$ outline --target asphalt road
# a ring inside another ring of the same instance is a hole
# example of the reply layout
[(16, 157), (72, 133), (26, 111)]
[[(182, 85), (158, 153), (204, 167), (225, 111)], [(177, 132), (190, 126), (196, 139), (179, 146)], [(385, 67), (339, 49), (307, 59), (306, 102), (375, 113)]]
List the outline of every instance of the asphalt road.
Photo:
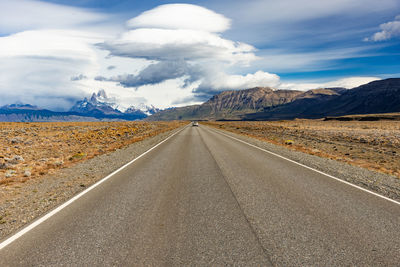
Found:
[(0, 266), (111, 266), (189, 266), (220, 265), (257, 266), (297, 266), (301, 265), (314, 266), (398, 266), (400, 262), (400, 205), (386, 200), (340, 182), (321, 174), (227, 137), (205, 126), (188, 127), (159, 146), (7, 246), (0, 251)]

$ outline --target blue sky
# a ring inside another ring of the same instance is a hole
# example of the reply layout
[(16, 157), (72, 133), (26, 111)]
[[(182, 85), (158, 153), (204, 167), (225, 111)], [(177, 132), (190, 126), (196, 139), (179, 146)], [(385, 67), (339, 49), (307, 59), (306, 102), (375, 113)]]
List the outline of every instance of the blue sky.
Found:
[(59, 0), (0, 0), (0, 92), (3, 96), (0, 105), (18, 102), (30, 103), (57, 110), (67, 110), (76, 100), (103, 88), (123, 109), (140, 103), (151, 104), (163, 108), (202, 102), (212, 95), (223, 90), (233, 90), (256, 86), (269, 86), (280, 89), (294, 89), (303, 90), (331, 86), (342, 86), (351, 88), (373, 80), (391, 77), (400, 77), (400, 0), (333, 0), (329, 1), (311, 0), (261, 0), (241, 1), (237, 0), (203, 1)]

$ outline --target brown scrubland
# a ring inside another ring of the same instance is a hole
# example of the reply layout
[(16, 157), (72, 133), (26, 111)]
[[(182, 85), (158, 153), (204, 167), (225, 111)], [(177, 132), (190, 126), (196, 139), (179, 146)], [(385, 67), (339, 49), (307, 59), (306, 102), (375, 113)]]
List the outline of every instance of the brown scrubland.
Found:
[(381, 120), (379, 121), (342, 121), (332, 120), (328, 121), (320, 120), (294, 120), (292, 121), (274, 121), (252, 122), (248, 121), (216, 122), (203, 122), (204, 124), (221, 129), (248, 136), (303, 152), (344, 162), (376, 171), (396, 176), (400, 178), (400, 121)]
[(102, 154), (108, 153), (131, 144), (167, 131), (169, 131), (185, 124), (185, 122), (180, 122), (174, 121), (172, 122), (62, 122), (40, 123), (0, 123), (0, 185), (6, 185), (18, 183), (23, 183), (30, 179), (37, 179), (43, 175), (55, 173), (59, 170)]

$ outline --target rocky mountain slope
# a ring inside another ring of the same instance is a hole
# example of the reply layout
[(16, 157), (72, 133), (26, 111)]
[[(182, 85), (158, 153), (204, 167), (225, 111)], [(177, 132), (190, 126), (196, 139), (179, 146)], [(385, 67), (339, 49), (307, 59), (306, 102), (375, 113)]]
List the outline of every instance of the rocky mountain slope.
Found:
[(231, 119), (236, 120), (241, 119), (243, 115), (258, 112), (262, 112), (269, 109), (287, 104), (300, 99), (312, 99), (335, 96), (339, 94), (346, 89), (341, 88), (321, 89), (311, 90), (306, 92), (293, 90), (276, 90), (266, 87), (257, 87), (249, 89), (232, 91), (226, 91), (214, 96), (206, 102), (200, 105), (189, 106), (169, 109), (157, 113), (147, 118), (149, 120), (167, 120), (184, 119), (188, 120), (217, 119)]
[(376, 81), (348, 90), (345, 90), (336, 95), (327, 96), (327, 95), (309, 99), (305, 98), (299, 99), (288, 104), (275, 107), (264, 111), (251, 114), (244, 114), (241, 119), (254, 120), (267, 120), (282, 119), (305, 118), (319, 118), (329, 116), (339, 116), (357, 114), (370, 114), (381, 113), (400, 112), (400, 78), (389, 79)]
[(76, 102), (74, 106), (70, 110), (70, 112), (75, 112), (83, 114), (93, 115), (95, 116), (99, 114), (112, 115), (119, 115), (123, 113), (117, 109), (117, 105), (113, 99), (108, 98), (104, 90), (99, 90), (97, 94), (93, 93), (90, 99), (86, 98), (86, 97), (82, 100)]
[(349, 90), (342, 88), (327, 88), (315, 89), (304, 92), (293, 90), (274, 90), (271, 88), (265, 88), (259, 87), (250, 89), (234, 91), (226, 91), (214, 96), (206, 102), (200, 105), (182, 107), (165, 110), (157, 113), (147, 118), (149, 120), (172, 120), (176, 119), (193, 120), (273, 120), (303, 118), (319, 118), (327, 116), (337, 116), (353, 114), (362, 114), (396, 112), (400, 112), (400, 79), (397, 78), (375, 81)]

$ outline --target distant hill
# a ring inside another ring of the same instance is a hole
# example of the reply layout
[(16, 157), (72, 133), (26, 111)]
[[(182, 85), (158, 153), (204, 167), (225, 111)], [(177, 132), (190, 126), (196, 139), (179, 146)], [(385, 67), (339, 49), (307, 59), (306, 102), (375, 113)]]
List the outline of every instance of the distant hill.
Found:
[(198, 109), (201, 105), (193, 105), (189, 106), (173, 108), (169, 108), (164, 110), (162, 110), (146, 118), (145, 120), (155, 121), (182, 120), (192, 120), (190, 119), (195, 118), (197, 119), (201, 117), (198, 114)]
[(28, 104), (16, 103), (17, 104), (13, 104), (2, 106), (1, 109), (6, 110), (40, 110), (40, 108), (36, 106)]
[(69, 112), (57, 112), (40, 108), (32, 105), (19, 103), (0, 107), (0, 121), (21, 121), (25, 122), (38, 121), (93, 121), (116, 120), (138, 120), (142, 119), (151, 120), (275, 120), (301, 118), (313, 118), (336, 117), (358, 114), (374, 114), (400, 112), (400, 78), (393, 78), (384, 80), (375, 81), (352, 89), (336, 88), (325, 88), (306, 91), (286, 90), (276, 90), (266, 87), (259, 87), (242, 90), (225, 91), (212, 97), (206, 102), (200, 105), (196, 105), (166, 109), (161, 111), (154, 107), (141, 104), (137, 106), (133, 106), (124, 111), (119, 110), (118, 106), (112, 98), (108, 98), (105, 91), (101, 90), (88, 98), (76, 102)]
[(306, 92), (293, 90), (276, 90), (266, 87), (258, 87), (249, 89), (232, 91), (226, 91), (214, 96), (206, 102), (200, 105), (189, 106), (169, 109), (161, 111), (147, 118), (149, 120), (172, 120), (176, 119), (189, 120), (238, 120), (242, 119), (244, 115), (265, 111), (280, 106), (291, 103), (300, 99), (312, 99), (326, 97), (337, 96), (346, 89), (341, 88), (321, 89), (311, 90)]
[(109, 121), (130, 120), (134, 120), (141, 119), (147, 116), (143, 115), (137, 115), (123, 114), (119, 115), (111, 114), (107, 115), (103, 114), (86, 114), (75, 112), (57, 112), (44, 109), (30, 110), (32, 109), (4, 109), (0, 108), (0, 122), (51, 122), (74, 121)]
[(78, 113), (66, 112), (56, 112), (44, 109), (28, 109), (18, 108), (14, 109), (12, 108), (8, 108), (0, 107), (0, 122), (43, 122), (66, 121), (97, 121), (98, 119), (91, 117), (80, 116)]
[(375, 81), (352, 89), (334, 88), (313, 89), (305, 92), (293, 90), (274, 90), (271, 88), (258, 87), (250, 89), (231, 91), (226, 91), (214, 96), (206, 102), (200, 105), (189, 106), (169, 109), (157, 113), (147, 118), (149, 120), (171, 120), (175, 119), (190, 120), (273, 120), (303, 118), (322, 118), (328, 116), (339, 116), (355, 114), (366, 114), (377, 113), (400, 112), (400, 78), (393, 78), (384, 80)]
[(400, 121), (400, 112), (396, 113), (389, 113), (369, 114), (365, 114), (359, 115), (361, 114), (353, 115), (349, 115), (333, 117), (329, 116), (324, 118), (324, 121), (330, 121), (334, 120), (339, 121), (376, 121), (385, 120)]
[(370, 114), (381, 113), (400, 112), (400, 78), (393, 78), (384, 80), (374, 81), (364, 85), (348, 90), (341, 91), (339, 94), (330, 96), (322, 95), (320, 97), (299, 99), (288, 104), (279, 106), (260, 112), (249, 114), (244, 114), (241, 118), (247, 120), (269, 120), (282, 119), (305, 118), (320, 118), (328, 116), (338, 116), (358, 114)]

